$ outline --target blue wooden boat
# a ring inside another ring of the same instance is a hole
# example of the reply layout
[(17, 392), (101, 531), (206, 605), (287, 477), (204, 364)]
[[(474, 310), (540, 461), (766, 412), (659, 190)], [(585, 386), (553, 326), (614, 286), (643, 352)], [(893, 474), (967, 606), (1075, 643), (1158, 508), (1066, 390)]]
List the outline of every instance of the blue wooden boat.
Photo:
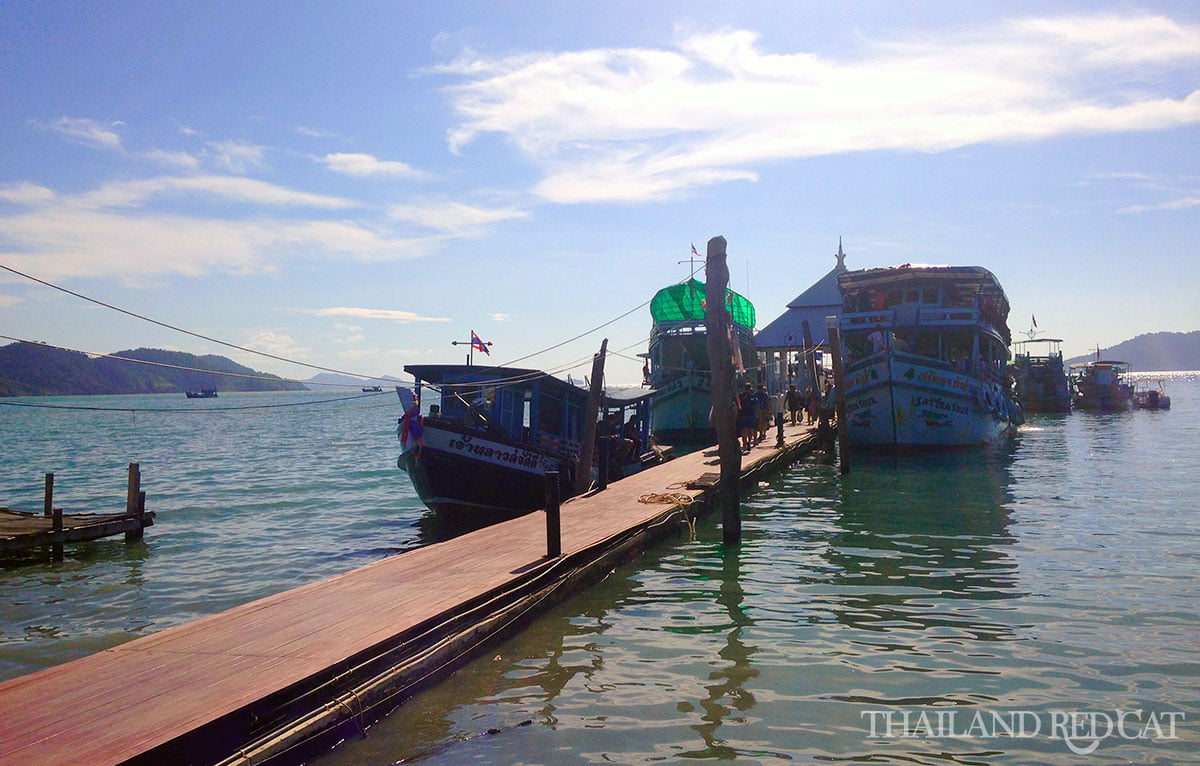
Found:
[(837, 280), (845, 302), (840, 320), (845, 364), (845, 398), (848, 442), (854, 446), (888, 451), (915, 449), (967, 447), (992, 442), (1023, 421), (1022, 410), (1012, 395), (1007, 374), (1011, 337), (1007, 322), (1009, 305), (1004, 291), (992, 273), (978, 266), (902, 266), (845, 272)]
[(1061, 351), (1061, 339), (1047, 338), (1032, 338), (1017, 343), (1013, 366), (1017, 399), (1025, 413), (1065, 413), (1071, 410), (1071, 395), (1070, 386)]
[[(714, 443), (717, 438), (710, 422), (711, 402), (711, 376), (707, 347), (705, 319), (705, 284), (694, 279), (658, 290), (651, 302), (652, 330), (647, 357), (649, 366), (648, 382), (653, 391), (650, 407), (651, 432), (658, 444), (682, 446), (702, 446)], [(753, 303), (729, 289), (726, 302), (733, 320), (735, 366), (757, 370), (757, 354), (753, 331), (756, 319)]]
[[(397, 466), (407, 472), (424, 504), (443, 517), (459, 521), (495, 521), (543, 508), (546, 472), (558, 471), (560, 498), (571, 497), (584, 431), (588, 391), (538, 370), (496, 366), (454, 365), (408, 365), (404, 369), (415, 378), (415, 388), (396, 387), (405, 411), (397, 427), (402, 446)], [(628, 413), (641, 428), (635, 443), (646, 444), (648, 394), (627, 399), (603, 398), (601, 409), (625, 423)], [(625, 443), (617, 435), (612, 457), (638, 466), (644, 451), (626, 455), (618, 448)]]

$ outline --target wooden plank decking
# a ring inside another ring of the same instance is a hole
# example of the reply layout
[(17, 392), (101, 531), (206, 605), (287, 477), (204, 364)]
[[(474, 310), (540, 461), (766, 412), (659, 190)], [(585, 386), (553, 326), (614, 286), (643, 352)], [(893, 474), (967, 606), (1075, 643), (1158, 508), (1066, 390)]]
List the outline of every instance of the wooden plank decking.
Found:
[[(363, 690), (388, 682), (404, 689), (459, 660), (504, 627), (535, 610), (539, 601), (565, 581), (564, 568), (576, 571), (618, 554), (634, 534), (664, 524), (679, 507), (638, 502), (645, 494), (683, 491), (695, 497), (703, 492), (678, 488), (718, 469), (714, 450), (681, 457), (561, 505), (562, 559), (546, 558), (545, 514), (535, 513), (398, 555), (328, 579), (274, 595), (76, 660), (0, 684), (0, 764), (107, 764), (133, 759), (145, 762), (248, 762), (239, 752), (253, 746), (257, 753), (272, 754), (287, 746), (287, 736), (271, 733), (299, 719), (318, 729), (337, 716), (339, 680), (355, 678)], [(762, 444), (743, 458), (743, 477), (752, 477), (811, 448), (814, 428), (788, 427), (783, 451)], [(202, 753), (194, 744), (202, 740), (216, 746)], [(272, 750), (261, 741), (273, 736), (279, 741)], [(397, 681), (389, 678), (406, 673), (413, 677)]]
[(95, 540), (123, 533), (139, 533), (144, 527), (153, 525), (154, 511), (132, 516), (126, 513), (108, 514), (90, 513), (62, 514), (62, 530), (55, 530), (52, 517), (0, 507), (0, 554), (57, 544)]

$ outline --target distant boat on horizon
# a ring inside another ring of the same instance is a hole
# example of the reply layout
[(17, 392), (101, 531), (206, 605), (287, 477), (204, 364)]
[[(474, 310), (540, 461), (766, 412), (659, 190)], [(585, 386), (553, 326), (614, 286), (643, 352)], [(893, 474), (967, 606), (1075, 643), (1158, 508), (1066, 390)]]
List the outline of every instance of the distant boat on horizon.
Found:
[(216, 389), (208, 388), (204, 388), (200, 389), (190, 389), (185, 392), (186, 397), (190, 399), (195, 398), (217, 398), (218, 394)]

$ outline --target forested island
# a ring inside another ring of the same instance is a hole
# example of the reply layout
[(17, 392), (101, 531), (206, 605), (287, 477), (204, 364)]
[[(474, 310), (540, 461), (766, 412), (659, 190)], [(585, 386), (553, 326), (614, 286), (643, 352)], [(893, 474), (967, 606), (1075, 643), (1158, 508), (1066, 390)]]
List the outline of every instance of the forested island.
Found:
[[(1200, 331), (1185, 332), (1161, 332), (1144, 334), (1111, 347), (1099, 350), (1101, 359), (1128, 362), (1134, 371), (1187, 371), (1200, 370)], [(1096, 360), (1096, 352), (1067, 359), (1066, 363), (1078, 363)]]
[(193, 389), (209, 388), (222, 392), (276, 391), (307, 390), (302, 383), (286, 380), (242, 366), (223, 356), (213, 355), (198, 356), (183, 352), (141, 348), (116, 352), (106, 357), (91, 357), (85, 354), (27, 342), (17, 342), (0, 348), (0, 396), (23, 396), (180, 393)]

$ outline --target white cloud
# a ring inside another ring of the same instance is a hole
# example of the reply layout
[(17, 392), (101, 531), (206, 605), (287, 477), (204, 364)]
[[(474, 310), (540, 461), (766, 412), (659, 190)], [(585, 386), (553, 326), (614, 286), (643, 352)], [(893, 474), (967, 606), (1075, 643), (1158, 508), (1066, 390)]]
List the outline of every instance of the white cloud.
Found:
[(211, 142), (207, 144), (207, 156), (221, 168), (229, 172), (241, 174), (263, 167), (265, 163), (265, 147), (233, 141)]
[(346, 307), (334, 307), (330, 308), (301, 310), (302, 312), (320, 316), (345, 316), (366, 319), (379, 319), (392, 321), (400, 323), (427, 322), (447, 322), (452, 320), (447, 318), (425, 317), (412, 312), (401, 310), (377, 309)]
[(415, 179), (427, 178), (428, 174), (415, 169), (405, 162), (381, 160), (367, 154), (353, 153), (335, 153), (325, 155), (322, 159), (328, 169), (334, 172), (355, 176), (382, 176)]
[(75, 196), (69, 200), (74, 204), (86, 207), (137, 207), (152, 199), (166, 195), (183, 193), (202, 194), (228, 200), (265, 205), (310, 207), (334, 209), (354, 207), (355, 203), (346, 199), (297, 191), (258, 180), (236, 176), (194, 176), (178, 177), (164, 176), (133, 181), (109, 183), (91, 192)]
[(121, 137), (112, 128), (122, 123), (113, 123), (109, 125), (105, 125), (97, 121), (85, 118), (73, 118), (63, 117), (51, 124), (50, 128), (56, 132), (72, 141), (97, 148), (114, 149), (122, 149)]
[(834, 58), (801, 51), (778, 54), (761, 50), (755, 33), (735, 30), (687, 37), (672, 50), (633, 48), (533, 54), (498, 59), (464, 58), (438, 70), (465, 78), (449, 90), (461, 122), (449, 133), (451, 148), (460, 152), (481, 132), (501, 133), (545, 172), (536, 192), (550, 201), (652, 200), (701, 185), (757, 178), (755, 166), (772, 161), (871, 150), (943, 151), (975, 143), (1037, 139), (1069, 134), (1156, 130), (1200, 122), (1200, 90), (1181, 96), (1171, 89), (1172, 75), (1194, 65), (1200, 57), (1200, 29), (1159, 16), (1103, 14), (1005, 22), (990, 29), (864, 45), (862, 51)]
[(138, 153), (141, 157), (157, 164), (188, 169), (198, 167), (200, 163), (199, 159), (188, 152), (180, 151), (174, 152), (156, 149)]
[[(248, 348), (268, 354), (289, 359), (302, 360), (308, 358), (309, 350), (288, 335), (277, 333), (271, 330), (264, 329), (253, 332), (242, 345)], [(262, 360), (258, 357), (257, 361), (260, 365)]]
[(512, 208), (485, 208), (449, 201), (445, 202), (432, 202), (416, 205), (397, 205), (390, 208), (388, 212), (391, 219), (416, 224), (420, 226), (449, 233), (458, 236), (469, 236), (475, 234), (488, 225), (507, 220), (528, 218), (528, 212)]
[(274, 271), (283, 260), (302, 258), (344, 258), (371, 261), (418, 257), (428, 253), (436, 240), (395, 238), (352, 221), (299, 221), (261, 217), (246, 221), (195, 218), (176, 214), (98, 210), (72, 206), (54, 205), (19, 215), (0, 217), (0, 239), (6, 240), (10, 251), (0, 254), (6, 264), (49, 280), (85, 276), (111, 277), (136, 285), (166, 275), (200, 276), (211, 273), (253, 274)]
[(30, 206), (45, 205), (55, 199), (56, 195), (51, 189), (28, 183), (21, 183), (7, 186), (0, 187), (0, 201)]
[(491, 315), (491, 320), (498, 322), (502, 322), (506, 321), (511, 318), (509, 314), (503, 313), (495, 313)]
[(1195, 207), (1200, 206), (1200, 196), (1191, 196), (1155, 205), (1139, 205), (1122, 208), (1117, 212), (1126, 214), (1139, 213), (1155, 211), (1165, 211), (1189, 209)]
[(8, 307), (16, 305), (22, 302), (23, 299), (15, 296), (0, 294), (0, 307)]

